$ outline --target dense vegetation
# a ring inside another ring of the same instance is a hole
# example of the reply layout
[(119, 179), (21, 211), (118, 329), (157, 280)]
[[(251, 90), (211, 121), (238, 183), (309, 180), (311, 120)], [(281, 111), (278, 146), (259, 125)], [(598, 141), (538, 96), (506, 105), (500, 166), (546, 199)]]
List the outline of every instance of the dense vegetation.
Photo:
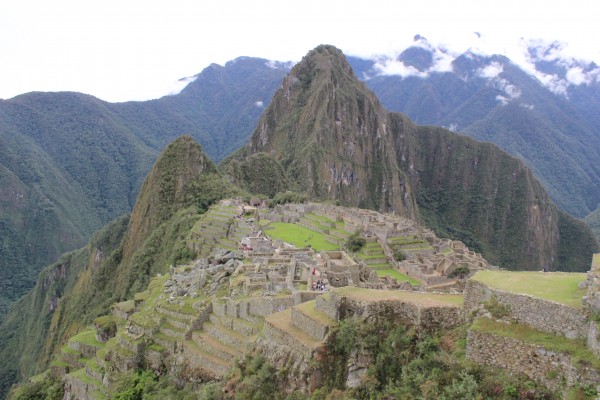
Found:
[(178, 95), (145, 102), (109, 103), (78, 93), (31, 93), (0, 102), (0, 321), (10, 304), (32, 288), (40, 270), (57, 259), (62, 253), (84, 245), (93, 232), (120, 215), (131, 211), (141, 184), (161, 149), (181, 134), (190, 134), (203, 145), (206, 152), (217, 161), (245, 143), (262, 112), (287, 69), (286, 65), (274, 63), (267, 65), (267, 59), (241, 58), (222, 67), (215, 65), (208, 67)]
[(209, 206), (219, 199), (243, 194), (216, 172), (216, 167), (202, 152), (200, 146), (187, 136), (183, 136), (165, 149), (144, 184), (131, 216), (118, 219), (100, 231), (85, 248), (67, 254), (40, 274), (35, 288), (19, 301), (0, 326), (0, 395), (4, 395), (12, 383), (43, 370), (65, 340), (99, 316), (107, 314), (111, 304), (131, 297), (138, 291), (146, 287), (151, 277), (166, 271), (172, 263), (193, 255), (186, 251), (185, 240), (192, 226)]
[[(468, 53), (460, 56), (452, 62), (453, 71), (433, 73), (422, 76), (403, 77), (391, 75), (379, 75), (375, 73), (374, 62), (349, 57), (358, 77), (370, 76), (366, 82), (387, 109), (405, 113), (418, 124), (451, 127), (476, 139), (492, 142), (511, 154), (524, 160), (560, 208), (579, 217), (583, 217), (595, 209), (600, 199), (600, 168), (595, 161), (600, 157), (600, 126), (597, 115), (599, 100), (597, 84), (575, 86), (568, 88), (568, 97), (553, 93), (534, 77), (520, 69), (507, 58), (499, 55), (485, 56)], [(432, 64), (432, 52), (420, 47), (411, 47), (403, 52), (398, 59), (424, 73)], [(496, 78), (487, 78), (480, 71), (490, 65), (500, 66), (501, 72)], [(566, 72), (557, 60), (549, 63), (555, 69), (551, 72), (563, 77)], [(516, 98), (510, 98), (505, 91), (507, 85), (512, 85)]]
[[(139, 371), (123, 381), (122, 389), (115, 398), (124, 399), (157, 399), (168, 394), (173, 399), (194, 399), (213, 400), (230, 399), (243, 400), (260, 399), (291, 400), (309, 399), (314, 400), (339, 399), (425, 399), (470, 400), (490, 398), (497, 399), (558, 399), (557, 395), (523, 376), (511, 375), (504, 371), (475, 365), (465, 361), (466, 332), (462, 329), (445, 332), (437, 336), (416, 335), (414, 331), (401, 324), (396, 324), (386, 321), (379, 324), (350, 318), (340, 322), (339, 329), (328, 346), (330, 350), (324, 373), (324, 384), (310, 395), (299, 392), (289, 393), (285, 387), (285, 371), (277, 371), (260, 355), (248, 356), (239, 362), (236, 368), (225, 381), (205, 384), (194, 390), (188, 385), (177, 391), (174, 381), (166, 377), (159, 378), (147, 371)], [(353, 388), (346, 388), (348, 362), (360, 356), (371, 360), (369, 367), (359, 385)], [(582, 399), (589, 388), (580, 388)]]

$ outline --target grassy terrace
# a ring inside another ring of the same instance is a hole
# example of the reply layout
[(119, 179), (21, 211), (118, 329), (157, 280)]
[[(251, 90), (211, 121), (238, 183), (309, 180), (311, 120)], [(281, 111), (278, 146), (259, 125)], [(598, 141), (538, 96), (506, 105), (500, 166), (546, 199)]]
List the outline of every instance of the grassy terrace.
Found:
[(385, 269), (375, 270), (379, 277), (384, 277), (388, 275), (397, 280), (398, 282), (405, 281), (409, 283), (414, 286), (418, 286), (421, 285), (421, 282), (393, 268)]
[(87, 330), (89, 331), (84, 331), (76, 335), (69, 339), (69, 341), (83, 343), (90, 346), (99, 347), (103, 346), (103, 343), (100, 342), (96, 340), (95, 333), (96, 335), (95, 330)]
[(500, 323), (487, 318), (480, 317), (476, 319), (471, 327), (472, 330), (511, 338), (532, 344), (541, 346), (548, 350), (557, 352), (566, 353), (572, 356), (575, 364), (581, 361), (591, 364), (596, 369), (600, 369), (600, 359), (596, 358), (592, 352), (588, 349), (583, 341), (568, 339), (562, 336), (552, 334), (539, 331), (524, 324), (515, 323), (511, 324)]
[(309, 245), (317, 251), (323, 251), (338, 250), (340, 247), (332, 243), (327, 240), (327, 236), (323, 234), (300, 226), (295, 224), (278, 222), (273, 222), (263, 228), (266, 234), (270, 236), (274, 239), (279, 239), (301, 248)]
[(462, 295), (444, 294), (386, 290), (375, 290), (353, 287), (343, 287), (334, 290), (335, 294), (339, 296), (344, 296), (364, 301), (394, 301), (394, 300), (412, 303), (419, 306), (428, 307), (436, 306), (455, 307), (462, 307), (464, 300)]
[(471, 279), (481, 282), (489, 287), (498, 289), (513, 293), (529, 295), (540, 298), (557, 302), (571, 307), (578, 308), (582, 307), (582, 298), (585, 294), (587, 290), (578, 288), (578, 284), (586, 278), (586, 273), (575, 273), (553, 272), (546, 273), (538, 272), (520, 272), (494, 271), (486, 270), (477, 272)]
[(295, 306), (296, 309), (300, 310), (303, 314), (307, 315), (320, 323), (324, 325), (333, 326), (337, 325), (337, 322), (328, 317), (327, 315), (320, 311), (315, 308), (316, 300), (312, 300)]

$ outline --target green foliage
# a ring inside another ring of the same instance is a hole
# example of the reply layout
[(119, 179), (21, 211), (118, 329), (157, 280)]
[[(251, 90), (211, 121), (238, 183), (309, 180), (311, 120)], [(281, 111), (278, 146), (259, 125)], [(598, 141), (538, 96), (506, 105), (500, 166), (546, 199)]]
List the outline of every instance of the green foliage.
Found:
[(357, 231), (353, 235), (349, 236), (346, 242), (346, 248), (350, 251), (355, 253), (360, 251), (366, 244), (366, 238), (362, 237), (361, 233)]
[(592, 254), (600, 251), (600, 248), (596, 239), (591, 233), (590, 228), (582, 222), (561, 211), (559, 214), (558, 224), (560, 239), (558, 251), (558, 259), (553, 268), (560, 271), (577, 272), (584, 272), (589, 270), (592, 260)]
[[(442, 337), (418, 336), (400, 324), (395, 324), (389, 321), (377, 324), (353, 318), (342, 320), (331, 345), (332, 349), (327, 375), (329, 379), (320, 391), (315, 392), (313, 398), (325, 399), (328, 394), (336, 393), (335, 398), (387, 399), (392, 398), (407, 399), (418, 398), (455, 399), (511, 399), (528, 392), (527, 398), (546, 399), (555, 399), (554, 395), (549, 391), (522, 377), (512, 375), (504, 371), (473, 365), (465, 362), (460, 347), (466, 333), (464, 330), (448, 332)], [(341, 391), (346, 378), (344, 374), (350, 357), (355, 357), (357, 353), (372, 358), (371, 365), (361, 385), (356, 388)]]
[(484, 303), (484, 307), (490, 312), (490, 314), (496, 318), (500, 319), (510, 315), (510, 309), (508, 306), (498, 302), (497, 298), (493, 295), (488, 301)]
[(406, 257), (406, 253), (403, 250), (399, 249), (397, 249), (393, 251), (393, 254), (394, 260), (400, 262), (405, 260), (407, 256)]
[(132, 374), (123, 376), (123, 381), (119, 383), (120, 388), (114, 393), (113, 400), (141, 400), (145, 398), (145, 394), (153, 391), (158, 380), (152, 371), (143, 370), (139, 370)]
[(63, 399), (64, 393), (64, 384), (62, 380), (51, 377), (49, 374), (45, 374), (41, 379), (37, 379), (31, 382), (21, 385), (12, 393), (11, 398), (13, 400), (59, 400)]
[(460, 266), (451, 272), (448, 276), (450, 278), (457, 278), (462, 279), (466, 277), (470, 273), (470, 269), (466, 266), (462, 265), (464, 266)]
[(280, 398), (279, 391), (277, 387), (276, 371), (261, 355), (256, 355), (252, 357), (246, 357), (242, 362), (238, 363), (239, 375), (235, 397), (236, 400), (258, 400), (263, 399)]

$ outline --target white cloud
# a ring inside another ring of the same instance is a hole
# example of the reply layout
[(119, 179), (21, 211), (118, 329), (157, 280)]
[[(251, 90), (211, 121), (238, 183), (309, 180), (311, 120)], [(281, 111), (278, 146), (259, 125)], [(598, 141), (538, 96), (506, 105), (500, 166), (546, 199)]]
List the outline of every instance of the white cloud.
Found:
[(503, 64), (495, 61), (485, 67), (478, 70), (478, 76), (485, 78), (491, 79), (496, 78), (503, 72), (503, 68), (504, 68)]
[[(479, 54), (504, 54), (519, 65), (527, 59), (519, 45), (519, 38), (557, 38), (568, 45), (553, 50), (544, 57), (559, 55), (600, 62), (597, 40), (600, 35), (600, 26), (597, 22), (597, 5), (589, 0), (570, 0), (568, 8), (562, 2), (546, 2), (541, 8), (537, 1), (509, 0), (498, 2), (470, 2), (466, 5), (440, 0), (424, 0), (416, 2), (394, 2), (387, 0), (372, 0), (366, 8), (362, 2), (350, 0), (342, 4), (337, 1), (305, 0), (300, 8), (286, 1), (265, 0), (261, 3), (232, 0), (197, 2), (190, 0), (174, 0), (167, 2), (133, 0), (123, 1), (84, 2), (73, 0), (55, 0), (51, 2), (35, 2), (34, 13), (30, 1), (4, 1), (0, 19), (0, 49), (2, 56), (2, 73), (0, 77), (0, 97), (6, 98), (32, 90), (74, 90), (92, 94), (109, 101), (139, 100), (159, 97), (167, 93), (178, 78), (196, 74), (212, 63), (222, 64), (239, 56), (248, 56), (279, 60), (299, 60), (311, 49), (322, 43), (334, 44), (347, 54), (368, 57), (377, 54), (393, 55), (414, 44), (413, 35), (421, 32), (435, 48), (447, 50), (434, 53), (434, 66), (427, 72), (450, 71), (452, 58), (470, 49)], [(390, 65), (390, 69), (409, 74), (413, 71)]]
[(180, 93), (188, 84), (194, 82), (197, 78), (197, 76), (194, 76), (190, 77), (182, 78), (178, 80), (171, 85), (171, 89), (168, 91), (168, 95), (176, 95)]
[(501, 95), (497, 95), (496, 98), (503, 106), (509, 103), (509, 99)]
[(534, 109), (534, 105), (525, 103), (521, 103), (520, 106), (529, 110), (533, 110)]
[(406, 77), (413, 76), (424, 78), (428, 76), (428, 72), (422, 72), (412, 66), (407, 66), (401, 61), (395, 59), (387, 58), (385, 59), (381, 59), (376, 62), (374, 66), (379, 75), (396, 75), (400, 76), (404, 78)]
[(489, 80), (489, 84), (493, 87), (504, 92), (506, 96), (499, 95), (495, 98), (504, 105), (510, 101), (519, 98), (521, 95), (521, 90), (506, 79), (499, 77), (504, 70), (504, 65), (496, 60), (486, 66), (477, 70), (477, 76), (484, 78)]

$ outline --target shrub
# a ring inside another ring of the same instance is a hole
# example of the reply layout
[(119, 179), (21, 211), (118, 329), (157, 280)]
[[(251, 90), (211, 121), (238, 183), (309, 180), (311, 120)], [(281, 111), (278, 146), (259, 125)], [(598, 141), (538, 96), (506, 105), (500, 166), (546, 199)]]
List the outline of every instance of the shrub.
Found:
[(500, 319), (509, 315), (510, 315), (510, 309), (505, 305), (498, 302), (495, 296), (492, 296), (489, 301), (484, 303), (484, 307), (496, 318)]
[(448, 276), (450, 278), (457, 278), (462, 279), (467, 276), (470, 272), (470, 270), (466, 265), (465, 267), (464, 265), (457, 268), (451, 272)]
[(397, 249), (398, 250), (394, 250), (393, 254), (394, 260), (400, 262), (405, 260), (407, 256), (405, 252), (403, 250)]
[(348, 238), (346, 243), (346, 247), (349, 251), (353, 252), (357, 252), (361, 250), (365, 245), (366, 243), (366, 239), (362, 237), (360, 233), (356, 232), (349, 237)]

